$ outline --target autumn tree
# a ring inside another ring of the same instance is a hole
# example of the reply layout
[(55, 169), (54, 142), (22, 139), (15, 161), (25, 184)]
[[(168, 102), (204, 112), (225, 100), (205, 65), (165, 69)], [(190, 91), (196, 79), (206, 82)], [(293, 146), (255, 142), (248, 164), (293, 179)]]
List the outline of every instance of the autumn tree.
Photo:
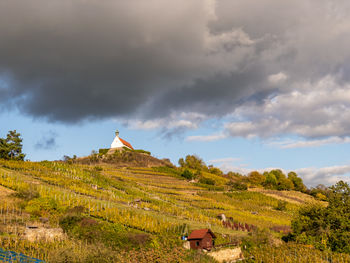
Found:
[(265, 182), (265, 176), (258, 172), (258, 171), (254, 171), (250, 173), (249, 172), (248, 179), (248, 180), (251, 184), (256, 185), (262, 185), (263, 182)]

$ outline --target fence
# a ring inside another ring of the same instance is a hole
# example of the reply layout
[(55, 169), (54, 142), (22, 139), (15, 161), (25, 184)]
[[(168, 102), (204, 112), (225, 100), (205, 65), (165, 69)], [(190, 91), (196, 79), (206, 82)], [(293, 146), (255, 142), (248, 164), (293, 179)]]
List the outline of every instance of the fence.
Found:
[(0, 248), (0, 262), (10, 262), (31, 263), (45, 263), (45, 261), (29, 257), (21, 253), (17, 253), (12, 251), (6, 251)]

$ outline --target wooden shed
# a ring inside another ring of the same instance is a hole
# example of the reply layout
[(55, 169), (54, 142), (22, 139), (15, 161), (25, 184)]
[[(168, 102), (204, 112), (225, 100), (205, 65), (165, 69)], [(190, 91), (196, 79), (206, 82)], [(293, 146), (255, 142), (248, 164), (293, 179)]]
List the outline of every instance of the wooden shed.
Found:
[(192, 232), (188, 238), (188, 240), (190, 243), (190, 248), (193, 249), (202, 249), (211, 250), (214, 246), (214, 240), (216, 237), (213, 232), (209, 229), (201, 229), (199, 230), (195, 230)]

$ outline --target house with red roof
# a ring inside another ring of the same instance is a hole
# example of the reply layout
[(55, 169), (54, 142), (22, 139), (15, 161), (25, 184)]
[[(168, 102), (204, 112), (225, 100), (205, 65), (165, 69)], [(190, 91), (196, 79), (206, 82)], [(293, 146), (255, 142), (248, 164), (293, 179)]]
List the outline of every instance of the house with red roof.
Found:
[(119, 131), (117, 130), (115, 134), (116, 134), (116, 136), (113, 141), (111, 145), (111, 149), (122, 148), (126, 147), (127, 148), (131, 150), (133, 150), (134, 149), (130, 143), (126, 141), (119, 137)]
[(214, 233), (209, 229), (199, 229), (201, 230), (196, 230), (192, 231), (190, 235), (187, 240), (190, 242), (190, 248), (193, 249), (202, 249), (211, 250), (214, 246), (214, 240), (216, 237)]

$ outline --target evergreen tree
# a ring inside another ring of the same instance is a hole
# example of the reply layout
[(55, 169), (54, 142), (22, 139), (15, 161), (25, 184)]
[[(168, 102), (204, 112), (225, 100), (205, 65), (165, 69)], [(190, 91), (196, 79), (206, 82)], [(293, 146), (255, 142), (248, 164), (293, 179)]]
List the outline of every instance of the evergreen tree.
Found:
[(0, 157), (1, 159), (12, 160), (24, 160), (25, 156), (26, 155), (22, 153), (22, 147), (23, 147), (22, 143), (23, 139), (20, 137), (20, 133), (17, 133), (15, 129), (14, 131), (9, 131), (6, 138), (0, 138)]

